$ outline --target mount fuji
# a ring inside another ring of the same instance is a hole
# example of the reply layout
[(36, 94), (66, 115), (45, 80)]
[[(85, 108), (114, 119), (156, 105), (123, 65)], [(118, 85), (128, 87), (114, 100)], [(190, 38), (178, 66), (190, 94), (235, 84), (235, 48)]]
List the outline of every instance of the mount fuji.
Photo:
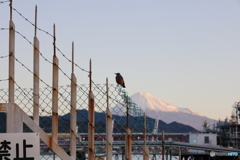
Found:
[[(190, 110), (191, 109), (177, 107), (166, 102), (148, 93), (143, 92), (139, 92), (137, 93), (136, 93), (130, 97), (133, 102), (137, 104), (138, 107), (142, 109), (144, 113), (146, 113), (147, 116), (152, 118), (161, 120), (167, 123), (177, 122), (180, 123), (191, 126), (200, 131), (204, 130), (203, 129), (203, 120), (207, 120), (210, 125), (214, 124), (215, 120), (199, 114)], [(117, 113), (119, 114), (117, 115), (123, 114), (124, 116), (125, 109), (126, 108), (119, 105), (117, 105), (111, 109), (112, 113), (112, 114)]]

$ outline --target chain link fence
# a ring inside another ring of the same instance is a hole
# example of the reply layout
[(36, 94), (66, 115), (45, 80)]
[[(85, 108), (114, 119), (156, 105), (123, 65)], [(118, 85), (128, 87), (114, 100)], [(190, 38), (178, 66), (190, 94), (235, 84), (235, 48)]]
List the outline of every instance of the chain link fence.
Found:
[[(113, 141), (122, 142), (122, 146), (113, 146), (113, 159), (121, 159), (124, 153), (125, 137), (126, 133), (125, 129), (126, 125), (126, 100), (128, 100), (129, 112), (129, 126), (132, 132), (132, 160), (142, 159), (143, 149), (143, 138), (144, 126), (143, 119), (144, 113), (131, 99), (125, 91), (119, 86), (111, 84), (109, 87), (109, 105), (113, 121)], [(106, 153), (106, 149), (105, 145), (107, 141), (105, 137), (106, 133), (106, 115), (107, 103), (106, 84), (94, 84), (92, 87), (95, 103), (95, 142), (99, 142), (95, 147), (95, 156), (99, 158)], [(88, 99), (89, 85), (77, 85), (77, 141), (78, 159), (84, 159), (87, 157), (88, 137)], [(71, 85), (60, 86), (58, 91), (59, 95), (58, 100), (58, 112), (59, 118), (58, 122), (59, 126), (58, 136), (59, 144), (63, 149), (69, 152), (70, 138), (70, 108), (71, 110), (70, 101), (71, 97), (70, 93)], [(40, 88), (39, 102), (40, 126), (43, 130), (51, 136), (52, 119), (51, 118), (52, 110), (51, 112), (52, 104), (52, 88), (48, 87)], [(15, 91), (15, 103), (27, 113), (31, 118), (33, 114), (33, 103), (32, 99), (33, 93), (33, 88), (17, 88)], [(50, 160), (59, 158), (41, 141), (40, 151), (42, 159)], [(160, 159), (161, 150), (161, 146), (156, 146), (149, 149), (155, 153), (149, 156), (153, 159)], [(8, 89), (0, 89), (0, 103), (8, 103)], [(153, 131), (155, 120), (147, 117), (147, 132), (149, 135)], [(0, 128), (0, 133), (6, 133), (6, 123), (1, 123)], [(23, 130), (25, 132), (32, 132), (25, 124)], [(1, 119), (6, 121), (6, 117), (5, 113), (1, 113)], [(149, 143), (151, 143), (151, 139), (148, 139)]]

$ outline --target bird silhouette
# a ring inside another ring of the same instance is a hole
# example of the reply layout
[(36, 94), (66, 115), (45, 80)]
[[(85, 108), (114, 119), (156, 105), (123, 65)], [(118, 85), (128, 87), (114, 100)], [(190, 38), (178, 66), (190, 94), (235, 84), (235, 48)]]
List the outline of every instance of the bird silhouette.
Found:
[(127, 88), (125, 86), (124, 80), (121, 74), (119, 73), (115, 73), (116, 75), (116, 80), (117, 84), (121, 85), (123, 88)]

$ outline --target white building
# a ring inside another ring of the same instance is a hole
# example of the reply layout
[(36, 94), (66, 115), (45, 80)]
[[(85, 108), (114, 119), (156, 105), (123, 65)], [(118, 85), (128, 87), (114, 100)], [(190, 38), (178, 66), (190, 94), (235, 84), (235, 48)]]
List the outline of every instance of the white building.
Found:
[(194, 144), (206, 145), (217, 146), (217, 134), (211, 133), (190, 133), (189, 136), (189, 143)]

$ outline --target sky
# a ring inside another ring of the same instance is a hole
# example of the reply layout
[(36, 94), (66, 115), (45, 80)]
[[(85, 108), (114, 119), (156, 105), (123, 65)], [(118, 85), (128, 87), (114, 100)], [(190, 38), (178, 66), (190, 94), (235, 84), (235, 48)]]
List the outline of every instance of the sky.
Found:
[[(92, 60), (93, 79), (95, 83), (104, 84), (107, 76), (110, 84), (116, 84), (114, 73), (120, 72), (124, 78), (127, 92), (131, 95), (137, 92), (147, 92), (164, 101), (181, 108), (187, 108), (202, 115), (215, 119), (224, 119), (232, 113), (232, 105), (240, 100), (240, 28), (240, 1), (236, 0), (231, 1), (221, 0), (180, 0), (130, 0), (100, 0), (96, 1), (78, 0), (67, 1), (59, 0), (23, 0), (19, 1), (13, 0), (13, 7), (30, 21), (34, 22), (35, 5), (38, 5), (38, 27), (52, 34), (54, 23), (56, 27), (57, 47), (71, 60), (72, 46), (74, 41), (75, 62), (82, 68), (89, 70), (89, 60)], [(29, 68), (33, 68), (32, 46), (17, 33), (15, 50), (16, 58)], [(15, 25), (15, 29), (32, 42), (34, 34), (34, 28), (23, 18), (17, 12), (13, 11), (13, 21)], [(53, 52), (52, 37), (38, 30), (37, 35), (40, 42), (40, 51), (47, 59), (52, 60)], [(32, 88), (32, 74), (16, 62), (16, 81), (22, 88)], [(0, 28), (9, 28), (9, 3), (0, 3)], [(52, 66), (41, 57), (40, 76), (51, 85), (52, 73), (51, 75)], [(8, 54), (8, 30), (0, 30), (0, 57)], [(8, 58), (0, 58), (0, 65), (1, 69), (0, 80), (7, 79), (8, 75)], [(61, 68), (70, 76), (71, 72), (71, 64), (58, 52), (59, 63)], [(74, 68), (78, 83), (83, 84), (88, 84), (88, 74), (80, 69)], [(69, 79), (61, 75), (59, 85), (70, 85)], [(8, 81), (0, 81), (0, 88), (8, 88)]]

